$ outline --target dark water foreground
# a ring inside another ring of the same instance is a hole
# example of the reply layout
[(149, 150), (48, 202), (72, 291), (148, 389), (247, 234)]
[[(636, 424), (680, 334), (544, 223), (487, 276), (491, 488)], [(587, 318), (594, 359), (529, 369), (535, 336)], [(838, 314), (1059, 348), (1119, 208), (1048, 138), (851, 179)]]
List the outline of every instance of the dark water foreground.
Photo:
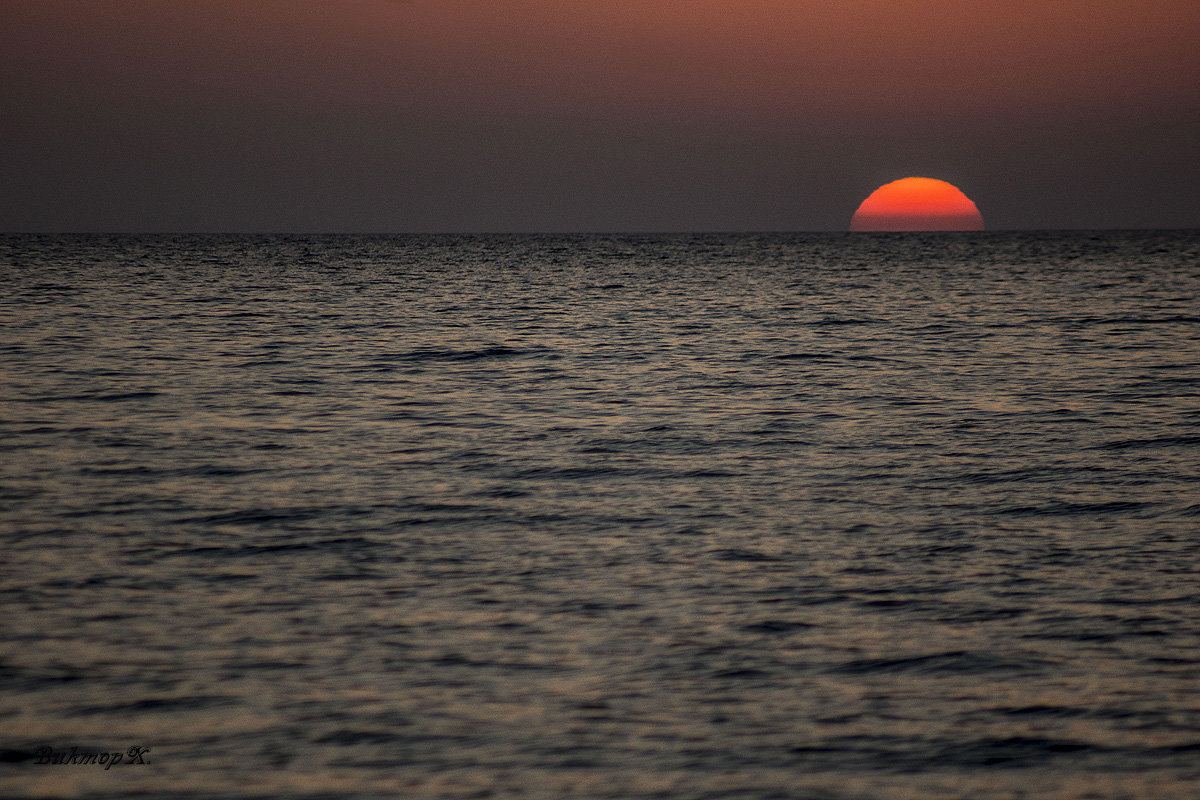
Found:
[[(147, 794), (188, 798), (802, 798), (911, 800), (1029, 798), (1197, 798), (1200, 779), (1200, 233), (1119, 233), (849, 236), (260, 238), (11, 237), (0, 239), (0, 795), (121, 798)], [(37, 748), (123, 755), (120, 764), (38, 764)]]

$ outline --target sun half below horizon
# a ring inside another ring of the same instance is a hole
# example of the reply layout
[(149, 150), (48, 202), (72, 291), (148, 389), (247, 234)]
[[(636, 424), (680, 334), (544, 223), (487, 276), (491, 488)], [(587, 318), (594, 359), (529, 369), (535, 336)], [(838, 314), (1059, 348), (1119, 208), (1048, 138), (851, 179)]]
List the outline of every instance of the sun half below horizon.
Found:
[(954, 185), (942, 180), (920, 177), (908, 177), (882, 185), (869, 195), (859, 206), (852, 218), (850, 230), (854, 232), (942, 231), (984, 231), (983, 219), (975, 203)]

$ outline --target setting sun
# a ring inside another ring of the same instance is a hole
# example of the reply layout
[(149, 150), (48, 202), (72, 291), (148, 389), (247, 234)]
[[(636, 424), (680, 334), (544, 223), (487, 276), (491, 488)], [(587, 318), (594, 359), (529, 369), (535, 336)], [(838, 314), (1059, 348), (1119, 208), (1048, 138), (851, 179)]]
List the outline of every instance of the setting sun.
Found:
[(977, 231), (985, 229), (982, 218), (975, 204), (960, 189), (945, 181), (919, 177), (909, 177), (883, 185), (877, 189), (862, 202), (853, 216), (850, 230), (871, 232), (896, 231)]

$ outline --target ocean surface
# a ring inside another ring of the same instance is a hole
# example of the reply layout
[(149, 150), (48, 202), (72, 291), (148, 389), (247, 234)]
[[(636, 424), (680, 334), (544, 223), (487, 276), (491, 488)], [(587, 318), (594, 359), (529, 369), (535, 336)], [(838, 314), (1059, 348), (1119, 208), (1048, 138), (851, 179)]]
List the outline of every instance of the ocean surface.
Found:
[(940, 800), (1200, 797), (1200, 232), (1056, 233), (595, 236), (3, 236), (0, 244), (0, 794), (7, 797), (705, 799)]

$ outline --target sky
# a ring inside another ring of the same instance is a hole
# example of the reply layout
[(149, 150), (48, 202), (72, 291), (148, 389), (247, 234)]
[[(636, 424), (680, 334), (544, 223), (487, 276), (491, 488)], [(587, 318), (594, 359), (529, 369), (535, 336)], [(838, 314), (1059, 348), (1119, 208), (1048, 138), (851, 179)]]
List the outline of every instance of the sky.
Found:
[(0, 231), (446, 232), (673, 231), (845, 231), (858, 204), (879, 185), (914, 174), (949, 181), (971, 196), (991, 229), (1200, 227), (1200, 4), (1193, 0), (547, 0), (0, 0)]

